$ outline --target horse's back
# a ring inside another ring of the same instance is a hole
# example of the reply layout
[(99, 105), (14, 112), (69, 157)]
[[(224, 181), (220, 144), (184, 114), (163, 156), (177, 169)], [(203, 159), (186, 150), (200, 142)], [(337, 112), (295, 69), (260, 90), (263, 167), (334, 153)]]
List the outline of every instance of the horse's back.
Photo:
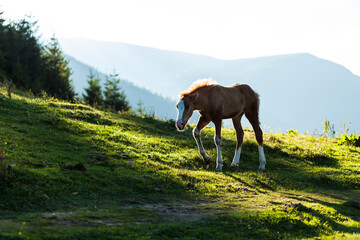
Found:
[(249, 107), (253, 109), (253, 110), (258, 109), (259, 103), (259, 95), (249, 86), (250, 85), (237, 83), (230, 86), (232, 88), (238, 89), (241, 95), (242, 95), (245, 97), (245, 101), (247, 106), (245, 106), (246, 108)]
[(246, 97), (257, 98), (258, 98), (258, 94), (248, 85), (246, 84), (236, 83), (228, 87), (230, 88), (234, 88), (240, 91), (241, 93), (242, 94), (246, 96)]
[(241, 83), (236, 83), (229, 86), (231, 88), (236, 88), (240, 90), (241, 91), (253, 91), (251, 87), (249, 85)]

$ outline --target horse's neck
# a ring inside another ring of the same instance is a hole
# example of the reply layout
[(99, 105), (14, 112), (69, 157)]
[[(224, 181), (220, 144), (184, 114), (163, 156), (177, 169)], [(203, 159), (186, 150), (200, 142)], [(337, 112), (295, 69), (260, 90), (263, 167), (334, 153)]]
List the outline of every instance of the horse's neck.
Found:
[(199, 91), (198, 93), (198, 97), (195, 103), (195, 110), (198, 110), (200, 112), (204, 112), (204, 111), (206, 112), (209, 106), (209, 103), (207, 95)]

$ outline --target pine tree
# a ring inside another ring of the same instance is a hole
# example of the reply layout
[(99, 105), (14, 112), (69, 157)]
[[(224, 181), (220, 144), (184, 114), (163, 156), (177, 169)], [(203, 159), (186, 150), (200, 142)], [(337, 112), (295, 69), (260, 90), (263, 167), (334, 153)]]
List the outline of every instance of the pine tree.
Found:
[(15, 22), (5, 23), (0, 14), (0, 51), (2, 56), (0, 56), (2, 63), (1, 69), (2, 73), (6, 78), (11, 79), (18, 88), (25, 89), (31, 89), (35, 92), (40, 92), (41, 88), (40, 88), (43, 75), (42, 73), (43, 65), (41, 54), (41, 46), (36, 36), (37, 26), (37, 21), (32, 21), (31, 17)]
[(17, 21), (10, 21), (8, 24), (2, 17), (2, 12), (0, 12), (0, 79), (8, 79), (18, 88), (26, 90), (30, 90), (34, 93), (37, 94), (44, 90), (51, 95), (63, 99), (73, 99), (75, 94), (70, 79), (71, 71), (60, 49), (58, 41), (53, 37), (48, 45), (44, 47), (40, 42), (37, 33), (37, 21), (33, 21), (32, 17), (28, 16), (24, 19)]
[(5, 65), (5, 60), (3, 52), (0, 49), (0, 83), (6, 78)]
[(88, 77), (88, 81), (89, 87), (84, 89), (85, 90), (85, 94), (83, 94), (83, 97), (86, 103), (87, 103), (91, 106), (98, 106), (102, 104), (103, 103), (103, 99), (102, 94), (100, 83), (100, 78), (97, 76), (90, 70), (89, 76)]
[(53, 36), (48, 44), (44, 48), (43, 52), (43, 56), (45, 67), (45, 75), (44, 90), (49, 94), (58, 98), (63, 99), (72, 100), (75, 95), (73, 88), (72, 83), (70, 79), (71, 73), (70, 67), (68, 66), (69, 62), (65, 59), (61, 50), (59, 44), (58, 40)]
[(104, 102), (106, 107), (116, 111), (128, 111), (130, 108), (128, 101), (127, 101), (125, 93), (122, 91), (120, 85), (119, 86), (120, 80), (119, 76), (114, 70), (114, 73), (109, 75), (106, 80), (105, 87), (104, 96), (105, 94), (105, 100)]
[(6, 76), (5, 67), (5, 56), (3, 52), (3, 48), (5, 36), (5, 24), (4, 26), (5, 19), (2, 18), (2, 16), (3, 12), (0, 12), (0, 83), (4, 80)]

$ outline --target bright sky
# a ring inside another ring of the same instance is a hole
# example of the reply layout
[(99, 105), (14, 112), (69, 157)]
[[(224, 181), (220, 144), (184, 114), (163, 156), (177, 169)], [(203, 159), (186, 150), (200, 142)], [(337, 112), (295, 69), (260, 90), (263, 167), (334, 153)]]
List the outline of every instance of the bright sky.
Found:
[(55, 33), (57, 38), (84, 38), (129, 43), (169, 50), (173, 50), (206, 55), (222, 59), (234, 59), (294, 53), (307, 52), (322, 58), (330, 60), (343, 65), (355, 74), (360, 75), (360, 0), (354, 0), (204, 0), (103, 0), (99, 1), (87, 0), (0, 0), (0, 11), (4, 11), (4, 18), (18, 19), (30, 14), (38, 20), (39, 31), (44, 37), (49, 38)]

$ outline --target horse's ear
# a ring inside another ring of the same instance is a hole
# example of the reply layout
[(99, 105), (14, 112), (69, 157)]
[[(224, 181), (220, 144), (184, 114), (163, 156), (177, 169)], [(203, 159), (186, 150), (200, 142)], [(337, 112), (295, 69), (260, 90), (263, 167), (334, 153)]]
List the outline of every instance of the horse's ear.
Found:
[(190, 101), (194, 103), (197, 99), (198, 97), (198, 93), (192, 93), (194, 94), (190, 94), (189, 97)]

